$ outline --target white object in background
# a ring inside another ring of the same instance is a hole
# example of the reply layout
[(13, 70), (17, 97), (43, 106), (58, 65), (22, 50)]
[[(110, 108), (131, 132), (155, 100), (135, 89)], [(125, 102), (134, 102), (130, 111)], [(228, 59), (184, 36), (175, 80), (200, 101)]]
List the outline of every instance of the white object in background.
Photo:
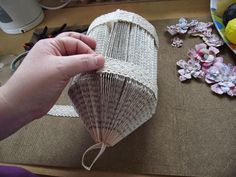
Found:
[(5, 32), (9, 34), (14, 34), (23, 33), (33, 28), (39, 24), (43, 19), (44, 18), (44, 14), (37, 0), (0, 0), (0, 28)]
[(74, 106), (66, 105), (54, 105), (47, 114), (49, 115), (63, 117), (79, 117), (78, 113), (77, 113), (73, 107)]

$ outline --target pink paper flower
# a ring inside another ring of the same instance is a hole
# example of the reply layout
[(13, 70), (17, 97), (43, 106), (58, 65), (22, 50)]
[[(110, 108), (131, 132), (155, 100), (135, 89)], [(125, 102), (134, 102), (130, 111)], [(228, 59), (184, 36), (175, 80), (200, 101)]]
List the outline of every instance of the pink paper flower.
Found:
[(223, 39), (221, 38), (220, 37), (220, 36), (216, 34), (213, 34), (209, 36), (205, 36), (203, 35), (202, 37), (203, 41), (209, 46), (218, 47), (222, 46), (224, 43)]
[(190, 49), (187, 54), (189, 58), (196, 59), (200, 61), (204, 67), (207, 67), (213, 64), (216, 58), (216, 56), (219, 52), (218, 48), (212, 47), (207, 48), (207, 45), (203, 43), (200, 44), (196, 45), (194, 49)]
[(167, 26), (167, 31), (173, 36), (177, 34), (183, 34), (187, 33), (188, 28), (189, 28), (187, 20), (184, 18), (180, 18), (178, 23), (175, 25)]
[(180, 81), (184, 81), (188, 79), (191, 79), (192, 77), (197, 78), (202, 78), (204, 75), (203, 71), (201, 70), (201, 66), (199, 61), (194, 59), (191, 59), (187, 61), (187, 62), (183, 60), (179, 60), (177, 63), (177, 65), (182, 69), (178, 70), (179, 76), (180, 74), (179, 79)]
[(180, 60), (176, 63), (181, 69), (178, 70), (179, 76), (179, 80), (183, 81), (194, 78), (201, 78), (203, 77), (208, 84), (211, 84), (211, 90), (218, 94), (223, 94), (225, 93), (231, 96), (236, 96), (236, 66), (229, 64), (223, 63), (223, 57), (217, 56), (220, 51), (216, 48), (224, 44), (223, 40), (217, 34), (213, 34), (212, 25), (214, 24), (211, 22), (206, 23), (202, 22), (198, 22), (197, 20), (192, 20), (189, 24), (185, 18), (180, 18), (178, 24), (167, 27), (167, 31), (173, 36), (176, 36), (171, 39), (172, 44), (171, 45), (175, 47), (182, 47), (183, 41), (175, 35), (188, 33), (192, 36), (200, 36), (205, 43), (197, 44), (194, 48), (189, 50), (187, 54), (189, 61)]
[(214, 65), (209, 68), (206, 73), (205, 77), (205, 81), (210, 84), (214, 84), (211, 87), (212, 91), (218, 94), (221, 94), (226, 93), (231, 96), (236, 96), (236, 66), (234, 66), (230, 64), (227, 65), (222, 62), (215, 62)]
[(223, 45), (224, 43), (220, 36), (214, 33), (213, 30), (213, 22), (209, 22), (205, 23), (206, 22), (200, 22), (197, 20), (193, 20), (189, 22), (184, 18), (183, 17), (179, 19), (177, 24), (169, 26), (167, 26), (167, 29), (166, 29), (172, 37), (177, 35), (180, 34), (189, 34), (192, 36), (200, 36), (203, 40), (208, 46), (218, 47)]

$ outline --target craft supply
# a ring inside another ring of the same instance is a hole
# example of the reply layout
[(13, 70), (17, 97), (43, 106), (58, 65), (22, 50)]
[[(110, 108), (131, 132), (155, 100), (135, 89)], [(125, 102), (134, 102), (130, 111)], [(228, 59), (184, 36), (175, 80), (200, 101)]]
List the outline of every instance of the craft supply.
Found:
[(177, 63), (177, 65), (182, 69), (178, 70), (178, 73), (180, 74), (179, 79), (180, 81), (184, 81), (188, 79), (191, 79), (192, 77), (196, 78), (200, 78), (203, 77), (204, 74), (202, 70), (201, 72), (201, 66), (199, 61), (192, 59), (189, 60), (187, 62), (183, 60), (179, 60)]
[(214, 31), (212, 29), (213, 23), (211, 22), (206, 22), (208, 23), (203, 22), (199, 22), (199, 21), (194, 19), (189, 22), (184, 18), (182, 16), (178, 21), (178, 23), (174, 25), (168, 26), (167, 27), (167, 32), (172, 36), (171, 41), (171, 45), (174, 47), (181, 47), (183, 44), (183, 40), (181, 40), (178, 36), (179, 34), (183, 35), (184, 34), (188, 34), (192, 36), (197, 36), (201, 37), (204, 42), (209, 46), (211, 46), (218, 47), (223, 45), (224, 44), (223, 40), (216, 34), (212, 32)]
[(180, 60), (176, 63), (181, 69), (178, 70), (179, 76), (180, 74), (179, 79), (180, 81), (184, 81), (193, 77), (196, 78), (204, 78), (204, 79), (208, 84), (212, 84), (211, 86), (211, 90), (216, 93), (221, 95), (225, 93), (229, 95), (230, 96), (236, 96), (236, 66), (234, 66), (230, 64), (225, 64), (222, 57), (218, 55), (220, 51), (216, 48), (214, 47), (210, 47), (208, 48), (206, 44), (202, 43), (203, 44), (197, 44), (194, 49), (189, 50), (187, 55), (189, 60), (188, 61)]
[(173, 39), (172, 37), (171, 43), (172, 41), (171, 45), (174, 47), (178, 47), (176, 48), (182, 47), (183, 43), (183, 40), (178, 37), (174, 37)]
[[(196, 20), (192, 20), (189, 24), (184, 18), (180, 18), (178, 23), (175, 25), (167, 26), (167, 30), (170, 35), (174, 36), (171, 40), (171, 45), (174, 47), (181, 47), (183, 43), (176, 35), (181, 34), (185, 34), (187, 33), (193, 36), (200, 36), (205, 43), (195, 45), (195, 48), (188, 51), (188, 61), (180, 60), (176, 63), (180, 68), (178, 71), (179, 75), (179, 79), (181, 82), (194, 78), (198, 79), (200, 78), (204, 78), (208, 84), (213, 84), (211, 87), (212, 91), (218, 94), (226, 93), (231, 96), (236, 96), (236, 67), (231, 65), (227, 65), (223, 63), (223, 58), (216, 55), (220, 52), (216, 47), (223, 46), (223, 40), (216, 34), (212, 34), (212, 22), (199, 22)], [(230, 21), (227, 28), (225, 32), (228, 38), (232, 43), (236, 42), (236, 19)]]
[[(73, 80), (68, 92), (70, 98), (76, 110), (79, 114), (85, 126), (96, 143), (85, 151), (82, 160), (82, 164), (86, 169), (90, 170), (94, 163), (102, 154), (107, 147), (113, 146), (131, 133), (145, 122), (150, 119), (155, 112), (157, 101), (157, 60), (158, 38), (154, 27), (147, 21), (139, 15), (121, 10), (116, 11), (96, 18), (89, 27), (87, 35), (91, 37), (97, 41), (96, 49), (96, 53), (100, 53), (105, 57), (106, 61), (104, 68), (94, 72), (77, 75)], [(85, 160), (87, 153), (94, 149), (100, 149), (98, 154), (89, 166), (85, 164)]]

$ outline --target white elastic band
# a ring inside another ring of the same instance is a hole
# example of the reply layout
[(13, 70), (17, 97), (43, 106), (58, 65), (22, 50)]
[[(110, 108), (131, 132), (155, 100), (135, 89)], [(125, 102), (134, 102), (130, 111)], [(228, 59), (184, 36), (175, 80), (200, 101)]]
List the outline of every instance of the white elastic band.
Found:
[[(92, 167), (99, 157), (102, 155), (106, 148), (106, 145), (105, 144), (101, 142), (102, 143), (98, 143), (88, 148), (84, 153), (82, 157), (82, 166), (87, 170), (91, 170)], [(90, 151), (94, 150), (96, 149), (100, 149), (99, 153), (97, 155), (93, 161), (92, 162), (90, 166), (85, 165), (84, 161), (86, 154)]]
[(74, 106), (66, 105), (54, 105), (51, 109), (47, 114), (50, 115), (54, 116), (67, 117), (79, 117), (78, 113), (77, 113), (73, 107)]

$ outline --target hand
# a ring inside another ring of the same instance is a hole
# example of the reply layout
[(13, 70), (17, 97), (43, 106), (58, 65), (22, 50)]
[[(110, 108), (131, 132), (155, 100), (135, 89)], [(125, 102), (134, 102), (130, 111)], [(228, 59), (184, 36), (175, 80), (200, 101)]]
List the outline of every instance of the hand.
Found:
[[(92, 39), (82, 34), (71, 32), (61, 34), (55, 38), (41, 40), (35, 44), (35, 45), (28, 54), (20, 66), (7, 83), (0, 88), (0, 95), (2, 101), (0, 102), (3, 106), (2, 111), (0, 107), (0, 129), (2, 128), (4, 121), (3, 115), (8, 118), (5, 123), (10, 121), (12, 126), (18, 129), (26, 123), (41, 117), (46, 114), (55, 103), (70, 79), (72, 77), (79, 73), (97, 69), (103, 66), (104, 62), (104, 57), (96, 54), (93, 50), (96, 46), (96, 42)], [(0, 130), (0, 134), (3, 132)]]

